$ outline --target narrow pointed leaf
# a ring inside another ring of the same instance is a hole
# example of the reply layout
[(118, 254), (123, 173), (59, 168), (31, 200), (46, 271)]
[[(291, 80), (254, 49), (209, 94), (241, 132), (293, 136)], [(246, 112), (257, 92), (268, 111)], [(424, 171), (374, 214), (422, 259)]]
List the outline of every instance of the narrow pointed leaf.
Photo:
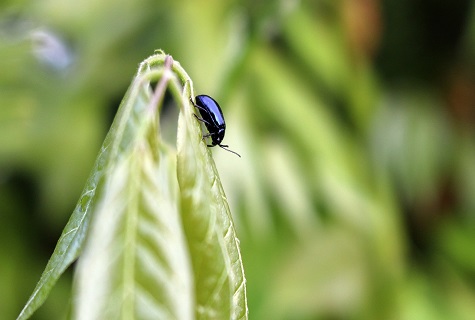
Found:
[[(123, 102), (102, 148), (82, 196), (37, 287), (18, 319), (26, 319), (41, 305), (57, 279), (79, 254), (85, 242), (84, 254), (79, 263), (75, 280), (74, 303), (74, 317), (78, 319), (109, 319), (113, 318), (136, 319), (248, 319), (244, 274), (239, 248), (228, 205), (212, 158), (201, 138), (200, 126), (193, 116), (193, 108), (189, 101), (192, 94), (192, 81), (180, 65), (161, 51), (141, 63), (139, 70)], [(181, 109), (177, 139), (178, 157), (162, 141), (157, 127), (160, 106), (168, 88)], [(155, 81), (159, 81), (153, 93), (150, 84)]]
[(109, 132), (105, 139), (85, 187), (72, 214), (40, 279), (32, 294), (16, 320), (28, 319), (44, 302), (55, 283), (68, 267), (76, 260), (80, 253), (85, 239), (97, 195), (100, 191), (105, 173), (108, 169), (120, 150), (126, 149), (136, 128), (134, 119), (137, 115), (147, 104), (147, 98), (148, 92), (142, 83), (136, 82), (128, 91), (120, 107)]
[(244, 272), (238, 242), (226, 198), (214, 163), (206, 146), (201, 140), (201, 132), (198, 123), (193, 116), (192, 106), (186, 98), (189, 95), (185, 93), (184, 106), (179, 118), (178, 141), (178, 156), (177, 160), (178, 178), (182, 200), (182, 218), (191, 256), (195, 281), (196, 309), (195, 319), (247, 319), (248, 314), (246, 296)]
[(121, 155), (120, 159), (111, 172), (104, 189), (104, 194), (98, 206), (98, 211), (83, 255), (80, 260), (77, 276), (77, 292), (76, 319), (99, 319), (192, 319), (193, 309), (192, 283), (189, 258), (179, 215), (178, 186), (175, 176), (175, 155), (168, 152), (158, 143), (156, 131), (151, 121), (145, 124), (148, 134), (137, 138), (133, 148)]

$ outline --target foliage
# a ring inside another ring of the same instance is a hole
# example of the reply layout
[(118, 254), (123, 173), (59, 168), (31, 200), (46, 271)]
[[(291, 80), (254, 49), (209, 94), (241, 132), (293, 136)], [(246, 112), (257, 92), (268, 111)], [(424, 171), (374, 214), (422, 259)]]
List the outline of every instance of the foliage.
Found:
[[(86, 241), (85, 249), (78, 265), (75, 313), (75, 319), (129, 318), (144, 319), (170, 318), (183, 319), (234, 318), (247, 319), (244, 275), (239, 249), (226, 199), (213, 162), (204, 143), (191, 106), (191, 80), (181, 67), (170, 56), (160, 53), (145, 60), (140, 66), (139, 71), (122, 103), (115, 120), (105, 140), (82, 195), (37, 286), (18, 319), (27, 319), (43, 303), (59, 277), (80, 254)], [(160, 136), (157, 126), (158, 114), (169, 83), (171, 91), (181, 108), (178, 153), (171, 152)], [(154, 79), (158, 80), (155, 91), (151, 93), (149, 87)], [(187, 86), (183, 92), (179, 79)]]
[[(472, 280), (475, 266), (472, 255), (475, 205), (474, 78), (474, 9), (471, 1), (442, 2), (370, 0), (266, 1), (163, 1), (159, 4), (148, 1), (87, 1), (67, 8), (61, 1), (49, 0), (34, 5), (6, 3), (1, 15), (0, 107), (0, 210), (6, 223), (0, 224), (0, 253), (0, 281), (3, 300), (0, 304), (0, 314), (14, 318), (31, 291), (80, 192), (109, 121), (123, 95), (137, 62), (160, 46), (186, 67), (200, 93), (213, 95), (223, 108), (227, 124), (225, 143), (242, 155), (241, 159), (221, 150), (212, 150), (234, 216), (246, 272), (249, 313), (255, 319), (297, 319), (330, 318), (353, 319), (471, 319), (474, 313), (475, 285)], [(36, 313), (39, 319), (58, 318), (66, 312), (70, 280), (60, 281), (45, 305)], [(176, 117), (165, 101), (159, 126), (165, 139), (175, 140)], [(70, 59), (46, 59), (44, 33), (59, 39)], [(200, 231), (202, 218), (190, 216), (196, 224), (183, 232)], [(191, 195), (181, 206), (203, 205)], [(134, 168), (143, 167), (132, 156), (123, 159)], [(195, 170), (177, 162), (177, 169)], [(164, 187), (149, 180), (148, 187)], [(179, 135), (177, 151), (184, 145)], [(107, 237), (92, 231), (91, 237)], [(109, 190), (121, 195), (122, 189)]]

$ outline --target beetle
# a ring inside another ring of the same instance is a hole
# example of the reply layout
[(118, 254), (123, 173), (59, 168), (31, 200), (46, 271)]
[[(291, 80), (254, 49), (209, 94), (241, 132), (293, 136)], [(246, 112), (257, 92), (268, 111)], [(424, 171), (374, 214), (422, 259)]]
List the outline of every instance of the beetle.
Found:
[(210, 137), (212, 141), (211, 145), (206, 146), (211, 147), (218, 146), (225, 150), (235, 154), (240, 157), (242, 157), (239, 154), (229, 149), (226, 149), (230, 146), (221, 144), (224, 138), (226, 127), (226, 125), (222, 111), (218, 103), (211, 97), (207, 95), (199, 95), (195, 97), (196, 104), (190, 97), (191, 103), (198, 109), (200, 114), (201, 118), (194, 114), (196, 118), (200, 121), (204, 123), (208, 131), (208, 134), (203, 135), (203, 138)]

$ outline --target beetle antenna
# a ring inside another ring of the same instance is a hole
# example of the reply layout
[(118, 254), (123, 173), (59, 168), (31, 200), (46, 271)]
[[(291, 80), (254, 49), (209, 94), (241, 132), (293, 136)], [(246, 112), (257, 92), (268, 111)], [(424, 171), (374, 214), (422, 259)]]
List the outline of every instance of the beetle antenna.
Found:
[(225, 150), (234, 154), (241, 158), (241, 157), (238, 153), (231, 150), (227, 148), (229, 146), (225, 145), (221, 145), (219, 144), (218, 146)]

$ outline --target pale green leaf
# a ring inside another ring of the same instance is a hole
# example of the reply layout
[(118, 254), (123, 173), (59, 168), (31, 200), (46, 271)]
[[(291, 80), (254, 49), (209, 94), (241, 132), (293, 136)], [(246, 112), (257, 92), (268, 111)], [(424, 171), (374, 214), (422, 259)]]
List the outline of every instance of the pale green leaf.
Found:
[(109, 132), (105, 139), (88, 180), (74, 211), (61, 236), (53, 253), (35, 289), (17, 319), (27, 319), (43, 304), (52, 288), (61, 275), (68, 267), (80, 254), (88, 228), (91, 217), (91, 213), (94, 206), (97, 195), (100, 191), (104, 176), (119, 151), (124, 149), (128, 146), (136, 128), (134, 119), (139, 111), (145, 107), (146, 103), (144, 99), (149, 93), (142, 84), (136, 82), (128, 91), (120, 107)]
[[(248, 314), (246, 296), (244, 272), (239, 247), (231, 215), (223, 189), (213, 160), (205, 144), (201, 142), (201, 133), (199, 125), (194, 118), (191, 104), (186, 102), (179, 118), (179, 126), (177, 143), (178, 153), (178, 178), (181, 194), (182, 218), (191, 256), (195, 281), (196, 309), (196, 319), (247, 319)], [(185, 91), (185, 97), (189, 95)]]
[(75, 313), (76, 319), (192, 319), (193, 303), (191, 270), (186, 243), (179, 216), (178, 186), (175, 176), (175, 155), (160, 146), (152, 120), (144, 124), (149, 134), (137, 137), (133, 147), (122, 155), (108, 177), (84, 253), (80, 260), (77, 276), (77, 303)]
[[(193, 116), (193, 109), (189, 100), (192, 95), (192, 82), (183, 68), (169, 56), (159, 52), (142, 62), (107, 137), (82, 197), (35, 292), (19, 318), (27, 319), (44, 300), (57, 279), (78, 255), (86, 242), (84, 253), (78, 265), (74, 295), (74, 316), (78, 319), (247, 319), (247, 306), (244, 273), (238, 244), (229, 209), (214, 163), (206, 146), (202, 141), (199, 123)], [(162, 141), (158, 128), (160, 108), (168, 88), (181, 109), (178, 134), (178, 156)], [(150, 88), (155, 81), (159, 81), (153, 92)]]

